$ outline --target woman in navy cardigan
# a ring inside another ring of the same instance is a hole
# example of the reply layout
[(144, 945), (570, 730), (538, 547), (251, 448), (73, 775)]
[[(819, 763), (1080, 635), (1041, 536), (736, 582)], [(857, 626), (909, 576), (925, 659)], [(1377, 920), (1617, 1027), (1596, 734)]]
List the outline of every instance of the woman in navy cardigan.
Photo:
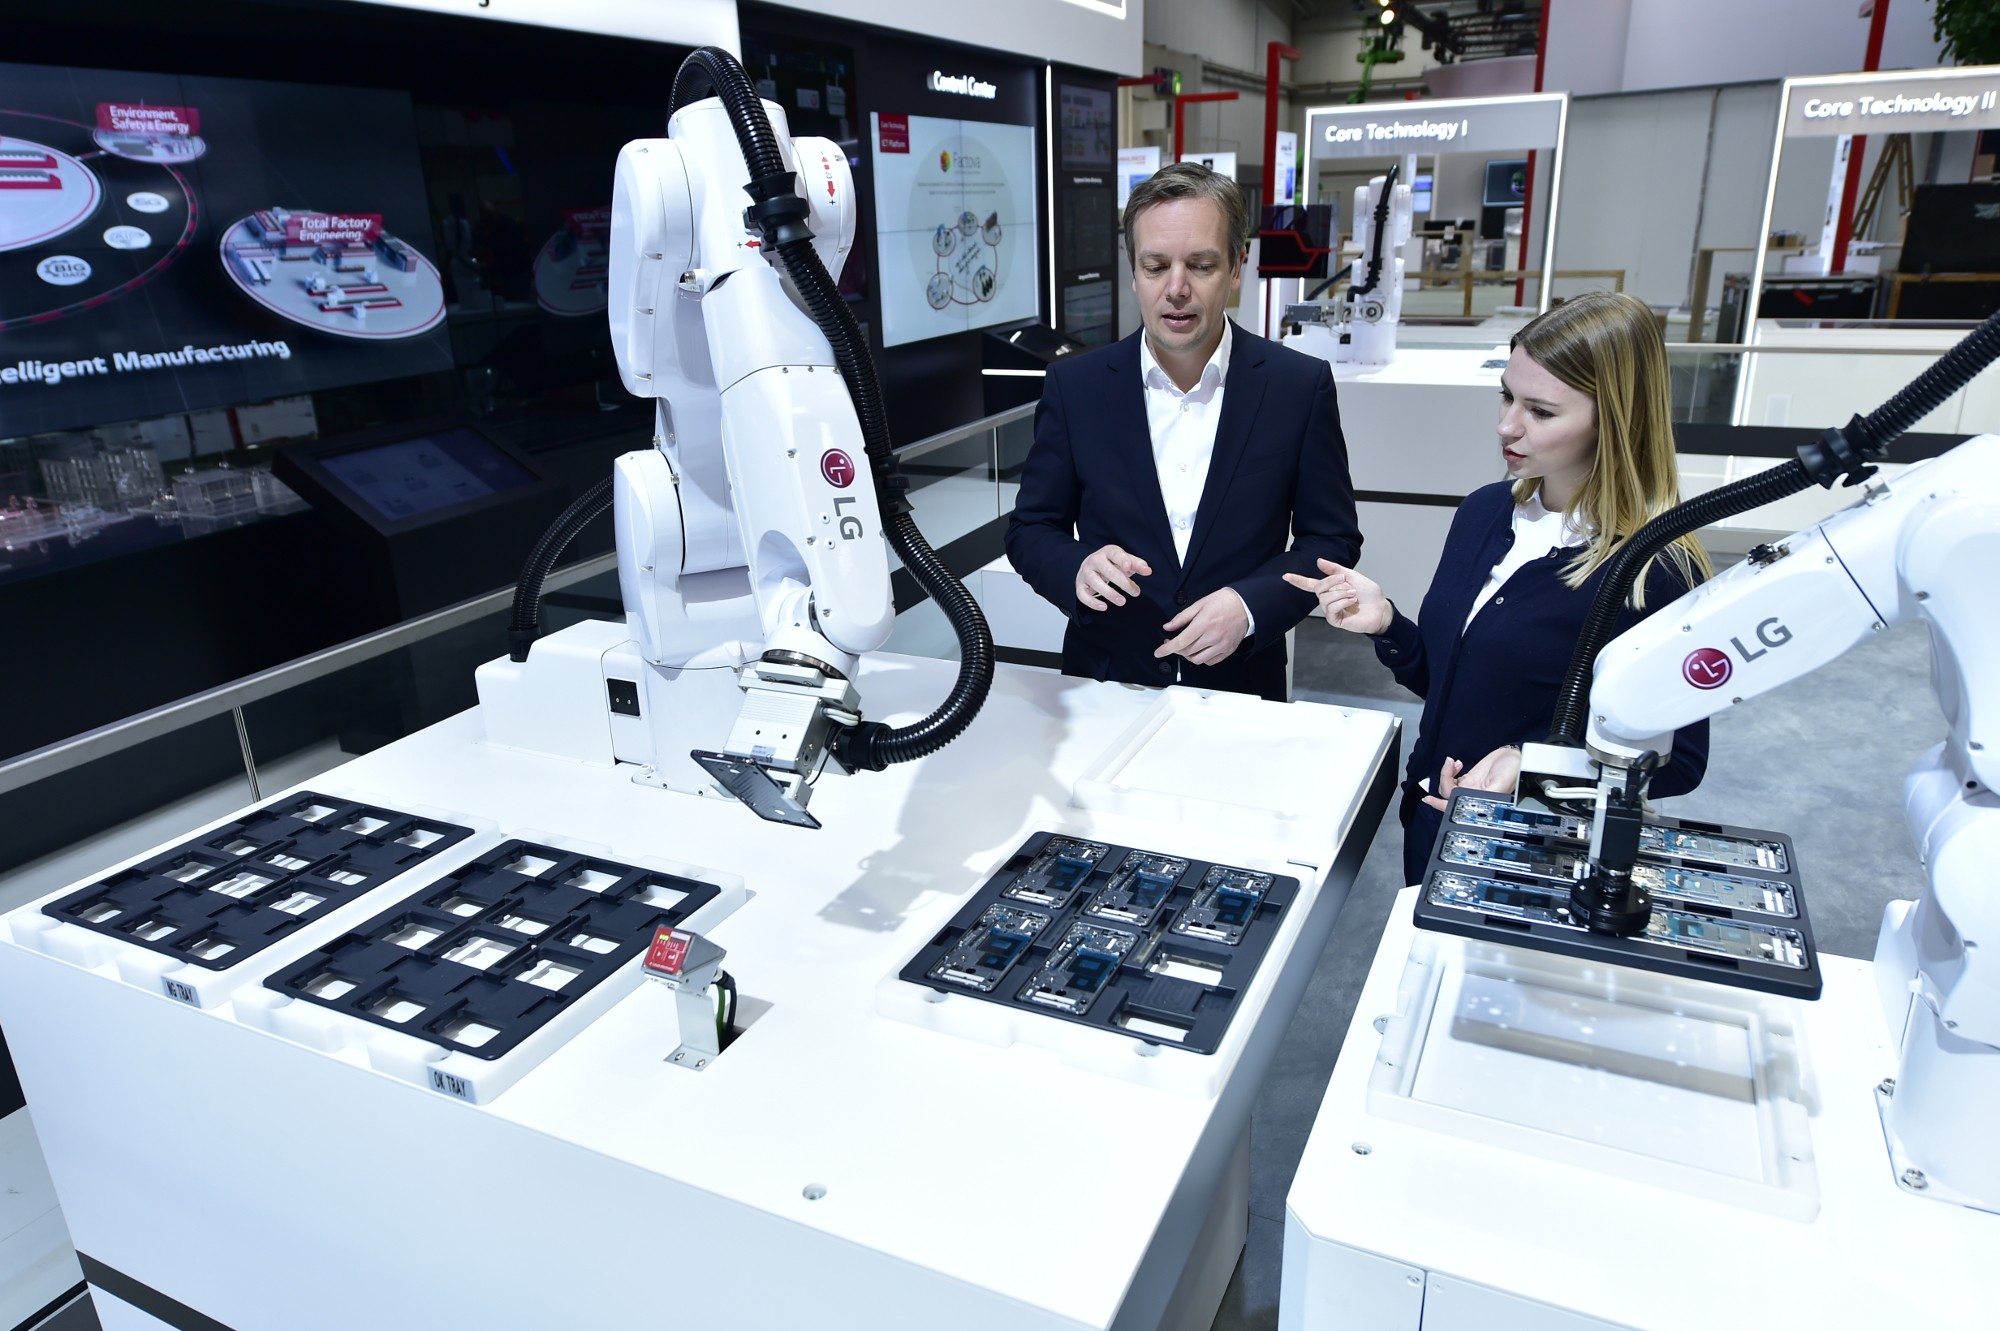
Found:
[[(1405, 830), (1405, 882), (1419, 882), (1452, 790), (1458, 786), (1512, 792), (1518, 772), (1520, 743), (1546, 739), (1557, 693), (1609, 557), (1648, 520), (1679, 502), (1666, 353), (1653, 313), (1632, 296), (1601, 292), (1576, 297), (1529, 322), (1513, 339), (1500, 393), (1499, 444), (1509, 480), (1476, 490), (1458, 509), (1417, 621), (1390, 604), (1377, 584), (1352, 569), (1321, 559), (1319, 580), (1286, 574), (1288, 581), (1317, 595), (1330, 625), (1371, 636), (1380, 660), (1425, 703), (1409, 759), (1400, 810)], [(1699, 545), (1687, 536), (1650, 562), (1619, 624), (1622, 631), (1706, 577), (1710, 567)], [(1652, 795), (1682, 794), (1698, 784), (1706, 768), (1709, 732), (1705, 721), (1676, 732), (1669, 761), (1651, 780)]]

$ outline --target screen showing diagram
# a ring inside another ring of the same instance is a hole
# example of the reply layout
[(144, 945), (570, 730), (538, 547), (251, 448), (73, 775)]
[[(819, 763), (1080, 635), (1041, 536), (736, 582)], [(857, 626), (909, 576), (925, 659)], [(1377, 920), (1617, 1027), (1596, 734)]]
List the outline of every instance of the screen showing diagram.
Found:
[(1060, 161), (1064, 170), (1108, 170), (1112, 165), (1116, 141), (1111, 91), (1063, 84), (1060, 88)]
[(406, 92), (36, 66), (0, 65), (0, 435), (22, 435), (277, 397), (451, 367), (442, 280), (430, 254), (430, 225)]
[(459, 429), (324, 457), (323, 466), (382, 517), (397, 521), (473, 501), (498, 492), (533, 485), (538, 478), (473, 430)]
[(872, 113), (882, 340), (886, 347), (1035, 317), (1039, 314), (1034, 132), (1030, 126)]

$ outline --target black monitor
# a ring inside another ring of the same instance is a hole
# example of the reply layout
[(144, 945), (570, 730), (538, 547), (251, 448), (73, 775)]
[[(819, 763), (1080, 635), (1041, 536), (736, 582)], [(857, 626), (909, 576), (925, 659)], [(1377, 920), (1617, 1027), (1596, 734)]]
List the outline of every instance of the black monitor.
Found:
[(528, 491), (550, 486), (525, 455), (469, 423), (450, 423), (410, 433), (407, 428), (292, 445), (281, 452), (283, 471), (298, 471), (307, 484), (299, 488), (316, 500), (325, 496), (387, 537), (514, 501)]
[(1337, 241), (1337, 211), (1332, 204), (1287, 204), (1264, 208), (1260, 222), (1259, 275), (1265, 277), (1294, 276), (1312, 280), (1324, 279), (1328, 274), (1328, 254)]
[(1917, 185), (1899, 261), (1899, 271), (1906, 274), (1987, 272), (2000, 268), (2000, 180), (1968, 183)]
[(327, 472), (347, 487), (377, 518), (395, 522), (469, 504), (495, 494), (536, 484), (540, 479), (491, 440), (471, 429), (464, 427), (333, 454), (321, 460)]
[(334, 519), (355, 569), (354, 593), (395, 618), (403, 618), (493, 590), (515, 579), (529, 550), (565, 502), (565, 489), (546, 475), (529, 456), (461, 417), (287, 445), (275, 457), (274, 474)]
[(1526, 201), (1527, 183), (1527, 159), (1488, 160), (1484, 168), (1482, 206), (1503, 208), (1523, 205)]

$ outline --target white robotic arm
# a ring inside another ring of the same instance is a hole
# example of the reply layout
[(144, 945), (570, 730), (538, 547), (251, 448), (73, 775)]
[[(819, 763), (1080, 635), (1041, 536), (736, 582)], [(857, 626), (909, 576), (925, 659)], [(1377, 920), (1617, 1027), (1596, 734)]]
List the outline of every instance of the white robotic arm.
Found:
[(1397, 182), (1400, 166), (1392, 166), (1385, 175), (1373, 177), (1366, 185), (1356, 187), (1353, 198), (1354, 232), (1342, 252), (1351, 268), (1348, 286), (1335, 300), (1292, 305), (1285, 310), (1285, 321), (1300, 324), (1298, 348), (1336, 363), (1385, 364), (1393, 360), (1403, 297), (1405, 264), (1400, 252), (1412, 235), (1414, 203), (1410, 184)]
[[(804, 806), (821, 771), (875, 770), (921, 758), (952, 742), (980, 711), (994, 675), (993, 640), (976, 602), (917, 530), (897, 483), (886, 404), (861, 330), (833, 281), (854, 240), (856, 212), (848, 160), (829, 140), (790, 137), (782, 109), (762, 100), (732, 54), (707, 46), (690, 54), (676, 76), (667, 138), (630, 143), (617, 160), (610, 251), (610, 317), (615, 355), (627, 389), (658, 401), (653, 447), (618, 459), (614, 475), (579, 497), (535, 546), (516, 589), (507, 660), (483, 665), (478, 678), (488, 738), (496, 744), (633, 767), (635, 780), (697, 795), (730, 794), (769, 820), (818, 827)], [(859, 655), (883, 645), (893, 626), (889, 552), (940, 608), (959, 641), (958, 674), (950, 694), (933, 712), (903, 726), (863, 720), (854, 683)], [(578, 530), (614, 508), (626, 629), (581, 625), (537, 646), (542, 581)]]
[[(744, 694), (737, 723), (718, 734), (714, 686), (651, 711), (652, 767), (668, 786), (707, 781), (679, 756), (701, 750), (775, 776), (787, 800), (802, 807), (836, 728), (859, 720), (852, 682), (859, 654), (881, 646), (893, 624), (887, 552), (860, 425), (827, 339), (763, 253), (763, 236), (745, 217), (749, 175), (727, 109), (713, 98), (676, 111), (667, 138), (634, 142), (620, 152), (614, 190), (610, 302), (614, 348), (626, 388), (659, 401), (656, 449), (619, 459), (614, 500), (623, 598), (639, 653), (655, 672), (733, 671)], [(854, 201), (847, 159), (829, 140), (788, 137), (781, 108), (764, 104), (787, 168), (797, 169), (821, 262), (837, 273), (854, 236)]]
[(1334, 356), (1336, 363), (1385, 364), (1392, 360), (1403, 297), (1405, 265), (1401, 252), (1412, 233), (1414, 203), (1410, 184), (1397, 182), (1398, 166), (1354, 189), (1354, 230), (1351, 245), (1353, 270), (1347, 290), (1336, 305), (1341, 323)]
[[(1964, 444), (1937, 460), (1914, 467), (1893, 484), (1872, 487), (1860, 502), (1816, 527), (1756, 551), (1741, 564), (1662, 609), (1609, 644), (1596, 660), (1587, 744), (1600, 758), (1616, 762), (1691, 723), (1813, 671), (1882, 629), (1916, 616), (1929, 622), (1939, 665), (1938, 697), (1960, 745), (1969, 744), (1974, 715), (2000, 707), (2000, 676), (1981, 675), (1985, 698), (1978, 698), (1959, 661), (2000, 662), (2000, 626), (1991, 615), (1969, 614), (1968, 599), (1984, 604), (1993, 587), (1968, 580), (1980, 563), (1974, 554), (2000, 527), (2000, 438), (1988, 436)], [(1975, 747), (1967, 755), (1988, 782), (2000, 779), (2000, 754)], [(1988, 555), (1986, 570), (2000, 569)]]
[(1918, 617), (1930, 630), (1934, 687), (1950, 736), (1920, 759), (1904, 785), (1910, 831), (1929, 872), (1921, 900), (1891, 905), (1878, 943), (1875, 972), (1900, 1049), (1901, 1069), (1882, 1107), (1900, 1178), (1924, 1194), (2000, 1210), (2000, 1140), (1986, 1116), (2000, 1099), (2000, 893), (1992, 889), (2000, 836), (2000, 617), (1992, 612), (2000, 579), (2000, 437), (1989, 434), (1908, 471), (1825, 523), (1772, 546), (1659, 611), (1604, 647), (1590, 691), (1586, 769), (1578, 769), (1579, 751), (1528, 746), (1522, 769), (1587, 777), (1615, 789), (1634, 760), (1682, 727), (1785, 684), (1838, 657), (1879, 630)]

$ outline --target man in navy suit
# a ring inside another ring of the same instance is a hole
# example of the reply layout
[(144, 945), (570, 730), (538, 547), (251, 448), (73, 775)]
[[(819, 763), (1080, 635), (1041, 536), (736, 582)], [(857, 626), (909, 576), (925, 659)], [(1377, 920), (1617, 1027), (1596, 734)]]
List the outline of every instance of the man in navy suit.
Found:
[(1061, 661), (1065, 674), (1152, 685), (1182, 684), (1284, 698), (1286, 677), (1285, 634), (1314, 607), (1314, 598), (1282, 581), (1287, 570), (1313, 576), (1320, 557), (1351, 566), (1362, 545), (1329, 365), (1234, 327), (1224, 310), (1241, 281), (1249, 219), (1243, 194), (1233, 181), (1196, 163), (1168, 165), (1133, 190), (1123, 224), (1144, 331), (1049, 370), (1006, 542), (1007, 555), (1021, 577), (1068, 616)]

